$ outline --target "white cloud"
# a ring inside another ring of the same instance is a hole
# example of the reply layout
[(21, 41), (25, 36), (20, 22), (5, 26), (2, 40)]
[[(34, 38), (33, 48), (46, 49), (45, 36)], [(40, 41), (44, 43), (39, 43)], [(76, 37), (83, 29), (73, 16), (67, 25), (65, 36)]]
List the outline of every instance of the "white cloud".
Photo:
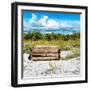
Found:
[(31, 19), (27, 20), (24, 20), (23, 26), (24, 24), (25, 29), (28, 29), (34, 25), (38, 23), (36, 22), (37, 20), (37, 16), (34, 14), (33, 13)]
[(59, 22), (58, 22), (54, 20), (51, 19), (47, 21), (47, 23), (46, 27), (49, 28), (59, 28), (60, 25)]
[(68, 21), (63, 20), (59, 20), (51, 19), (47, 16), (42, 16), (39, 20), (38, 17), (34, 14), (32, 14), (32, 17), (28, 20), (24, 20), (24, 26), (25, 30), (28, 29), (26, 30), (34, 29), (38, 29), (42, 30), (40, 29), (45, 30), (43, 29), (48, 30), (56, 29), (60, 29), (64, 28), (66, 30), (70, 30), (71, 27), (73, 31), (74, 30), (79, 30), (80, 28), (80, 21), (70, 21), (66, 20)]
[(39, 24), (47, 29), (53, 28), (57, 28), (59, 25), (60, 24), (56, 21), (52, 19), (49, 19), (48, 16), (44, 16), (39, 20)]
[(30, 23), (32, 23), (36, 21), (37, 20), (37, 16), (34, 14), (32, 14), (32, 18), (30, 19)]
[(67, 22), (64, 21), (60, 23), (60, 27), (67, 27), (68, 23), (67, 25)]
[(39, 24), (45, 27), (47, 22), (48, 16), (43, 16), (39, 21), (38, 20)]
[(30, 27), (38, 25), (37, 24), (37, 16), (34, 14), (32, 14), (32, 16), (30, 20), (29, 19), (29, 23)]

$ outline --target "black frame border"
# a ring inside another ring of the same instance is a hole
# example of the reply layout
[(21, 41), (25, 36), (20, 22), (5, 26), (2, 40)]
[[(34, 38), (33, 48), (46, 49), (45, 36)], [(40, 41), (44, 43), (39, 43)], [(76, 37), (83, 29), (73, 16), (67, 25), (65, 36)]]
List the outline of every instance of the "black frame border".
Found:
[[(81, 6), (67, 5), (51, 4), (35, 3), (29, 3), (19, 2), (15, 2), (11, 4), (11, 86), (16, 87), (32, 86), (36, 86), (49, 85), (53, 85), (64, 84), (68, 84), (83, 83), (87, 83), (88, 81), (88, 7), (86, 6)], [(84, 9), (85, 11), (85, 31), (86, 29), (85, 36), (85, 80), (71, 81), (55, 82), (36, 83), (28, 84), (30, 83), (26, 84), (18, 84), (18, 66), (17, 64), (18, 60), (17, 62), (18, 58), (17, 60), (18, 56), (18, 45), (17, 47), (18, 43), (18, 23), (17, 25), (18, 17), (18, 11), (17, 13), (18, 6), (21, 6), (19, 5), (28, 6), (36, 6), (43, 7), (41, 6), (45, 7), (49, 7), (62, 8), (67, 8), (80, 9)]]

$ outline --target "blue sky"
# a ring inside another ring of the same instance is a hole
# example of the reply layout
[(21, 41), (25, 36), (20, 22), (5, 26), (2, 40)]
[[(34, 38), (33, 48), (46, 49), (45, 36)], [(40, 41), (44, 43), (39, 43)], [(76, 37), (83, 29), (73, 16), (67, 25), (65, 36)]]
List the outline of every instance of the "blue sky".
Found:
[(53, 33), (51, 32), (55, 33), (70, 34), (72, 34), (74, 32), (80, 32), (80, 14), (68, 13), (58, 12), (60, 13), (54, 12), (45, 12), (41, 11), (43, 12), (37, 11), (32, 12), (34, 11), (23, 11), (23, 30), (25, 31), (32, 32), (33, 30), (37, 30), (43, 33)]

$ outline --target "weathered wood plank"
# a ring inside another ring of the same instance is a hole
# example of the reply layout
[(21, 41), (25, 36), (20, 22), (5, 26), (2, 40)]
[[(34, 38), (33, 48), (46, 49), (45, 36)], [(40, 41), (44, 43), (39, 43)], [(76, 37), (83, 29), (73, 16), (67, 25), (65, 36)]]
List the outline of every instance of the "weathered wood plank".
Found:
[(41, 61), (46, 60), (58, 60), (58, 57), (32, 57), (32, 60), (38, 61), (39, 60), (43, 60)]
[(32, 60), (59, 60), (60, 58), (60, 48), (55, 46), (34, 46), (32, 49)]
[(32, 53), (39, 52), (46, 52), (44, 53), (52, 52), (56, 52), (57, 53), (59, 49), (57, 49), (49, 48), (51, 49), (47, 48), (49, 49), (46, 48), (44, 49), (32, 49)]
[(45, 53), (41, 54), (32, 54), (32, 57), (56, 57), (60, 55), (58, 53), (54, 54), (50, 53), (46, 54), (48, 53), (45, 54)]

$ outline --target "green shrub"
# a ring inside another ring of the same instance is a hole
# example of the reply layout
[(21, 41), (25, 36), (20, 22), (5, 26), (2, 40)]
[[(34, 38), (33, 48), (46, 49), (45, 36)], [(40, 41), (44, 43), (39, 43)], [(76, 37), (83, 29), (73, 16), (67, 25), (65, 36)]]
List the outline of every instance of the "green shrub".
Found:
[(32, 50), (32, 48), (29, 44), (25, 44), (23, 47), (23, 53), (27, 53), (30, 54)]

